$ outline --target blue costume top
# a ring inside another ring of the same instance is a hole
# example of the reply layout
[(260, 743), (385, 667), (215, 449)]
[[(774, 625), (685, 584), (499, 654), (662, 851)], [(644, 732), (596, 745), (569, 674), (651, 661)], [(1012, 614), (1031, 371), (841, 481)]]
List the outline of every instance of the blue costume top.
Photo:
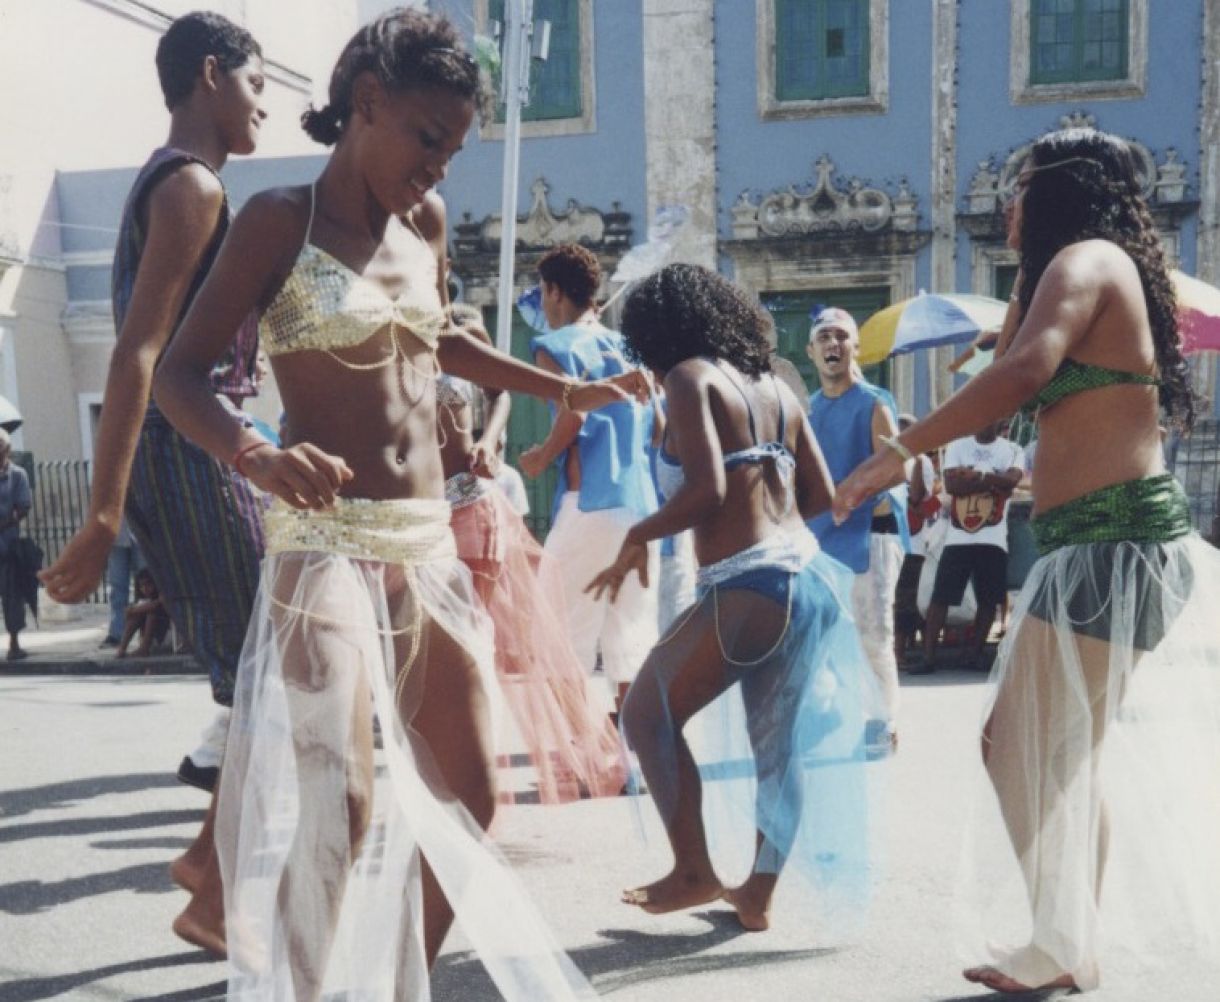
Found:
[[(809, 415), (810, 423), (826, 460), (832, 480), (836, 486), (873, 453), (872, 418), (876, 403), (880, 402), (896, 417), (898, 406), (887, 390), (859, 380), (841, 396), (829, 397), (819, 390), (811, 397)], [(808, 523), (824, 550), (858, 574), (869, 569), (869, 537), (874, 509), (884, 498), (890, 500), (905, 545), (908, 535), (902, 491), (875, 496), (860, 506), (840, 525), (836, 526), (829, 511), (819, 515)]]
[[(580, 460), (579, 510), (586, 511), (626, 508), (639, 518), (657, 511), (657, 498), (649, 464), (648, 447), (651, 441), (653, 414), (651, 406), (624, 401), (587, 413), (575, 443)], [(623, 336), (598, 324), (573, 324), (532, 339), (531, 354), (545, 352), (566, 375), (591, 381), (623, 373), (629, 368), (623, 355)], [(557, 461), (559, 480), (552, 512), (553, 517), (563, 493), (567, 491), (566, 466), (563, 455)]]

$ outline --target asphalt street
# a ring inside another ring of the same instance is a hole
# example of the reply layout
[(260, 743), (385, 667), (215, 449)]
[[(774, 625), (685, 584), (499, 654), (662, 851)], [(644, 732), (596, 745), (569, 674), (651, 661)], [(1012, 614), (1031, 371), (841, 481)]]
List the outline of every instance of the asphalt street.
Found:
[[(824, 1002), (984, 1002), (995, 997), (963, 981), (949, 928), (964, 812), (962, 792), (977, 767), (977, 727), (984, 691), (981, 675), (945, 671), (905, 686), (900, 754), (874, 768), (885, 804), (877, 823), (879, 874), (868, 927), (851, 943), (827, 943), (799, 923), (779, 922), (769, 933), (744, 934), (726, 910), (712, 906), (655, 918), (618, 903), (618, 890), (662, 875), (669, 861), (660, 840), (640, 841), (635, 812), (626, 798), (548, 807), (521, 804), (504, 812), (499, 831), (501, 846), (562, 943), (602, 996), (624, 1002), (746, 1002), (797, 999)], [(168, 878), (167, 863), (188, 844), (204, 812), (205, 796), (176, 782), (172, 771), (212, 715), (206, 682), (199, 677), (25, 677), (0, 679), (0, 1002), (43, 1000), (211, 999), (223, 995), (225, 966), (172, 937), (169, 924), (185, 900)], [(433, 976), (436, 1002), (489, 1002), (499, 997), (454, 934)], [(1168, 970), (1154, 990), (1112, 986), (1089, 997), (1106, 1002), (1217, 1002), (1220, 982), (1189, 979)]]

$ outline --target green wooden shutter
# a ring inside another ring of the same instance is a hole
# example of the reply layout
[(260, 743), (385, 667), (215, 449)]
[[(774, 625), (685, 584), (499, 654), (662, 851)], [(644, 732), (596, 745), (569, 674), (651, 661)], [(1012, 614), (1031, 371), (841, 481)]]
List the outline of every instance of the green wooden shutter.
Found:
[(869, 0), (775, 0), (775, 94), (778, 100), (815, 100), (839, 97), (868, 95), (870, 47)]
[[(523, 394), (513, 394), (504, 455), (506, 461), (519, 468), (517, 460), (523, 451), (545, 440), (551, 428), (552, 420), (547, 404), (537, 398)], [(523, 476), (531, 511), (526, 517), (527, 524), (541, 542), (549, 531), (551, 520), (551, 507), (558, 480), (557, 471), (552, 467), (536, 480)], [(534, 361), (528, 347), (536, 332), (523, 321), (514, 309), (512, 329), (512, 356), (525, 361)], [(494, 332), (497, 328), (497, 307), (488, 307), (484, 312), (487, 330)]]
[(1128, 71), (1129, 33), (1128, 0), (1033, 0), (1031, 23), (1030, 83), (1038, 84), (1125, 79)]
[(995, 299), (1008, 300), (1012, 295), (1015, 285), (1016, 277), (1020, 267), (1016, 265), (999, 265), (995, 267), (994, 277)]
[[(544, 62), (531, 60), (530, 83), (530, 103), (522, 109), (522, 121), (535, 121), (581, 117), (583, 110), (581, 87), (581, 57), (580, 0), (534, 0), (534, 20), (549, 20), (552, 26), (548, 59)], [(503, 23), (504, 13), (504, 0), (489, 0), (489, 18)], [(502, 122), (504, 118), (504, 107), (497, 101), (496, 120)], [(497, 80), (497, 92), (501, 83)]]

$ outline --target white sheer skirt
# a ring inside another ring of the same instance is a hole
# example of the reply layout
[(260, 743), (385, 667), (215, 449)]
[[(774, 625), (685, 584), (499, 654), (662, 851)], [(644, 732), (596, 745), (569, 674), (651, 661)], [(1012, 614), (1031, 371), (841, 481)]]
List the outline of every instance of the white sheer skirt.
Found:
[(986, 779), (970, 841), (969, 889), (964, 889), (963, 945), (971, 962), (988, 961), (1025, 985), (1037, 986), (1069, 973), (1083, 990), (1098, 986), (1104, 968), (1122, 984), (1151, 964), (1220, 964), (1220, 574), (1220, 554), (1194, 535), (1168, 543), (1091, 543), (1061, 548), (1036, 563), (1016, 605), (994, 672), (983, 734)]
[[(487, 723), (499, 716), (490, 626), (474, 601), (468, 570), (456, 560), (444, 501), (346, 502), (327, 513), (301, 513), (277, 506), (268, 513), (268, 554), (240, 666), (217, 819), (217, 842), (224, 882), (231, 999), (430, 1000), (424, 941), (424, 871), (430, 867), (463, 932), (504, 998), (526, 1002), (586, 997), (592, 990), (556, 944), (520, 886), (481, 829), (493, 811), (495, 736)], [(383, 751), (374, 751), (373, 712), (382, 725)]]

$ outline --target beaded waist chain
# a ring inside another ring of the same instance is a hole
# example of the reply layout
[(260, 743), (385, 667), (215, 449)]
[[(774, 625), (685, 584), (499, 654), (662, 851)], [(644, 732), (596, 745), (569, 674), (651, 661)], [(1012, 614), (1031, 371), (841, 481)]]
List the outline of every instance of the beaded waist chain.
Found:
[(450, 525), (450, 505), (439, 499), (404, 499), (382, 500), (338, 498), (333, 508), (324, 511), (298, 510), (277, 499), (264, 515), (267, 554), (306, 551), (326, 552), (357, 559), (399, 564), (416, 564), (456, 557), (456, 549)]
[(701, 595), (711, 588), (746, 572), (767, 568), (777, 569), (789, 573), (796, 573), (820, 551), (816, 538), (811, 532), (779, 532), (749, 547), (712, 564), (701, 566), (697, 573), (697, 590)]
[(1041, 555), (1069, 545), (1097, 542), (1166, 542), (1189, 534), (1192, 528), (1187, 497), (1178, 482), (1170, 472), (1155, 476), (1109, 485), (1040, 514), (1030, 523)]

